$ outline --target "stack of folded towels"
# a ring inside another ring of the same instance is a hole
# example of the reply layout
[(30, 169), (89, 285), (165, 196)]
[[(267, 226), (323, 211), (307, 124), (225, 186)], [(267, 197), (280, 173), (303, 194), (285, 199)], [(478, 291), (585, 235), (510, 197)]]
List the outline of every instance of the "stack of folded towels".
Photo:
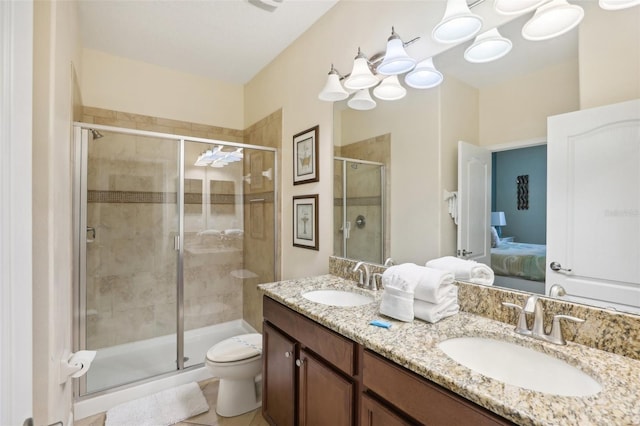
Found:
[(414, 317), (433, 323), (459, 312), (457, 287), (454, 283), (454, 277), (453, 273), (428, 267), (419, 266), (411, 262), (387, 268), (381, 277), (384, 288), (380, 308), (380, 313), (399, 320), (407, 322), (413, 321)]
[(456, 280), (471, 282), (477, 284), (492, 285), (494, 281), (494, 272), (489, 266), (472, 260), (467, 260), (451, 256), (443, 257), (431, 260), (426, 263), (426, 267), (452, 272), (454, 275)]

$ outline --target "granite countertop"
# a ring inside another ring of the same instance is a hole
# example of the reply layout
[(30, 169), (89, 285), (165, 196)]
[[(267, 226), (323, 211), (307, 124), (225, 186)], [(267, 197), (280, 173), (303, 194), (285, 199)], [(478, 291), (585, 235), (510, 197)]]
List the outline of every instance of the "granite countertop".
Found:
[[(378, 313), (381, 292), (373, 292), (357, 287), (354, 282), (331, 274), (259, 285), (266, 295), (342, 335), (428, 379), (520, 425), (640, 425), (640, 361), (570, 342), (565, 346), (555, 345), (516, 334), (511, 325), (464, 312), (432, 324), (418, 320), (406, 323), (385, 317)], [(552, 355), (577, 367), (597, 380), (602, 386), (602, 391), (592, 397), (562, 397), (524, 389), (489, 378), (460, 365), (447, 356), (437, 345), (442, 341), (461, 336), (491, 337), (520, 344)], [(342, 289), (372, 295), (376, 302), (356, 307), (333, 307), (312, 302), (301, 296), (305, 292), (318, 289)], [(369, 325), (372, 319), (383, 319), (393, 324), (389, 330)]]

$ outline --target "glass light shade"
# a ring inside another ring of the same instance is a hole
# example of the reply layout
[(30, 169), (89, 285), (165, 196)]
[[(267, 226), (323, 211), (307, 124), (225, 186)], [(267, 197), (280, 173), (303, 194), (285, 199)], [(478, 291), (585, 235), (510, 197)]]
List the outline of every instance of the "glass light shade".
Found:
[(420, 89), (426, 89), (434, 87), (440, 84), (443, 80), (443, 75), (435, 68), (432, 57), (418, 63), (413, 71), (412, 71), (405, 76), (405, 83), (413, 88)]
[(406, 89), (399, 83), (397, 75), (393, 75), (385, 78), (373, 91), (374, 96), (380, 99), (389, 101), (398, 100), (406, 96)]
[(356, 90), (368, 88), (372, 87), (379, 83), (379, 79), (371, 72), (366, 57), (360, 53), (355, 58), (352, 70), (349, 77), (345, 80), (344, 85), (346, 88)]
[(332, 69), (328, 76), (326, 83), (324, 87), (318, 96), (320, 100), (329, 102), (340, 101), (346, 99), (349, 95), (340, 82), (340, 77), (336, 71), (332, 67)]
[(522, 35), (525, 39), (535, 41), (546, 40), (564, 34), (577, 26), (582, 20), (584, 16), (584, 11), (582, 7), (570, 4), (565, 0), (553, 0), (537, 9), (534, 15), (522, 28)]
[(523, 14), (531, 11), (537, 8), (550, 0), (494, 0), (494, 10), (499, 13), (505, 15), (510, 15)]
[(474, 63), (484, 63), (499, 59), (509, 53), (512, 48), (512, 42), (508, 39), (500, 35), (499, 30), (495, 28), (477, 36), (473, 44), (465, 50), (464, 57), (467, 61)]
[(480, 31), (483, 21), (481, 17), (472, 13), (471, 12), (465, 0), (448, 0), (444, 16), (440, 22), (433, 28), (432, 37), (437, 41), (443, 43), (453, 43), (466, 40), (474, 36)]
[(376, 107), (376, 102), (372, 99), (368, 89), (362, 89), (357, 91), (353, 97), (348, 101), (348, 106), (353, 109), (358, 110), (368, 110), (372, 109)]
[(416, 64), (416, 60), (410, 57), (406, 52), (402, 40), (393, 33), (388, 42), (385, 55), (383, 61), (377, 68), (377, 73), (384, 75), (395, 75), (407, 72), (414, 68)]
[(602, 9), (609, 10), (619, 10), (629, 8), (640, 4), (640, 0), (599, 0), (599, 5)]

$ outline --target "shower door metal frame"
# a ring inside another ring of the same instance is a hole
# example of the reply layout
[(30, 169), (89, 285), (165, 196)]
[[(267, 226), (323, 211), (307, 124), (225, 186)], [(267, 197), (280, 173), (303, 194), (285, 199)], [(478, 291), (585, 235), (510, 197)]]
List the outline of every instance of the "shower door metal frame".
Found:
[[(90, 129), (101, 131), (171, 140), (178, 143), (178, 237), (175, 245), (178, 257), (177, 265), (176, 296), (177, 311), (176, 343), (177, 366), (176, 370), (149, 377), (145, 379), (86, 394), (86, 375), (75, 381), (73, 389), (74, 400), (81, 400), (103, 395), (117, 389), (124, 389), (162, 378), (172, 376), (185, 371), (201, 368), (203, 364), (196, 364), (185, 368), (184, 363), (184, 275), (183, 271), (184, 253), (184, 192), (185, 166), (184, 159), (186, 142), (206, 143), (273, 153), (273, 178), (275, 183), (279, 180), (278, 152), (276, 148), (218, 140), (139, 130), (79, 122), (73, 122), (74, 146), (74, 183), (73, 194), (74, 248), (73, 265), (75, 269), (73, 287), (73, 311), (72, 338), (74, 351), (86, 348), (86, 231), (87, 199), (86, 201), (87, 185), (86, 179), (87, 173), (89, 133)], [(274, 231), (273, 249), (274, 253), (273, 272), (275, 281), (280, 279), (279, 268), (280, 254), (278, 250), (279, 242), (279, 232), (278, 211), (279, 195), (278, 184), (273, 187), (274, 199), (273, 203)]]
[[(342, 202), (343, 206), (342, 217), (342, 225), (343, 230), (347, 222), (347, 162), (355, 163), (359, 164), (379, 166), (380, 167), (381, 203), (381, 245), (380, 250), (381, 264), (385, 258), (386, 213), (387, 215), (386, 198), (386, 169), (384, 163), (336, 156), (334, 159), (342, 162)], [(342, 236), (342, 240), (343, 240), (341, 257), (347, 258), (347, 233), (343, 231)]]

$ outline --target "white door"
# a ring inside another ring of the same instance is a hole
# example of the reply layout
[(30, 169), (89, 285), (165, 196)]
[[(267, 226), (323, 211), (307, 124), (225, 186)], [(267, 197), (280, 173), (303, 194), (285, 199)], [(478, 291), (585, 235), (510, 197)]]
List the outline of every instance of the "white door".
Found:
[(640, 312), (640, 208), (640, 99), (618, 104), (549, 117), (548, 122), (548, 180), (546, 293), (554, 283), (564, 287), (570, 299), (619, 308)]
[(490, 219), (491, 197), (491, 152), (486, 149), (462, 141), (458, 142), (458, 217), (457, 240), (457, 256), (490, 265)]

